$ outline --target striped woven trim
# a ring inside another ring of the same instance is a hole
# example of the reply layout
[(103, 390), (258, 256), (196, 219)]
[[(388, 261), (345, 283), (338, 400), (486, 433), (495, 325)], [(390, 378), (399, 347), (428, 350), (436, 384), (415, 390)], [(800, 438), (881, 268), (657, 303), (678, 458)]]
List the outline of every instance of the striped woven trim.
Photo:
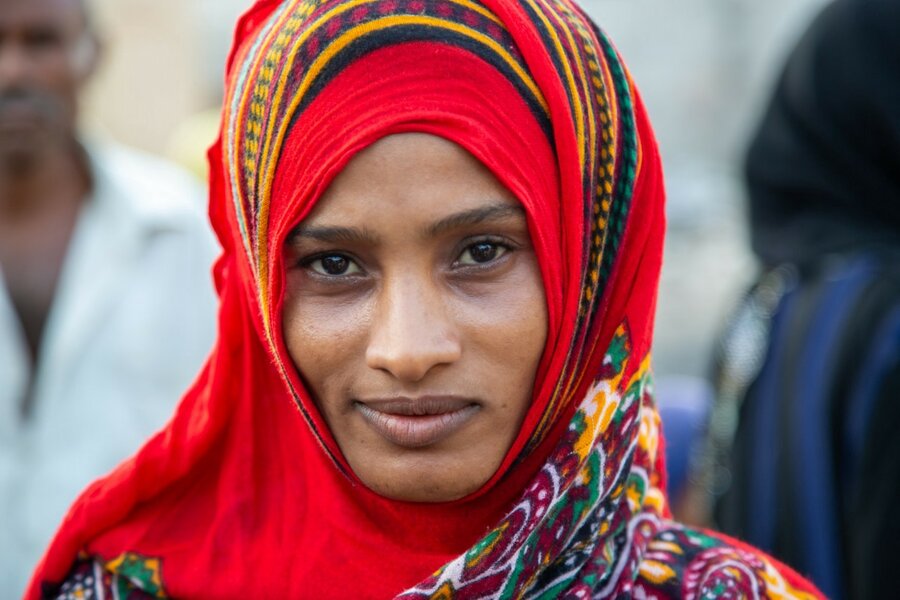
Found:
[(437, 40), (469, 50), (493, 65), (513, 83), (549, 132), (548, 108), (537, 85), (528, 72), (512, 40), (497, 18), (483, 7), (468, 0), (409, 1), (401, 3), (395, 0), (308, 1), (289, 0), (281, 4), (242, 55), (228, 95), (233, 100), (226, 108), (227, 137), (224, 146), (226, 164), (232, 165), (231, 188), (244, 245), (258, 283), (260, 305), (266, 330), (270, 331), (267, 234), (271, 187), (280, 151), (291, 125), (328, 82), (352, 61), (375, 49), (415, 40)]
[(533, 447), (541, 442), (581, 385), (583, 377), (594, 377), (580, 366), (596, 349), (589, 337), (591, 320), (599, 306), (620, 247), (631, 203), (640, 154), (634, 114), (633, 87), (623, 63), (612, 44), (575, 5), (567, 0), (521, 0), (538, 29), (567, 96), (581, 160), (586, 229), (584, 243), (585, 264), (576, 334), (564, 372), (529, 445)]

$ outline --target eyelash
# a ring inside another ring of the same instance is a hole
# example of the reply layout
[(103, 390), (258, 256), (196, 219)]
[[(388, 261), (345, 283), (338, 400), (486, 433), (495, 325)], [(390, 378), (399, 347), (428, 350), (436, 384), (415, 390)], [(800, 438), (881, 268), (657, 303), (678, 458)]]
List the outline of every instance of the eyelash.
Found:
[(334, 251), (315, 254), (303, 259), (299, 263), (299, 267), (313, 272), (316, 276), (328, 279), (347, 278), (356, 274), (341, 274), (335, 275), (320, 272), (312, 267), (314, 264), (327, 258), (334, 257), (340, 258), (348, 261), (351, 265), (355, 265), (358, 270), (363, 271), (358, 260), (354, 259), (351, 255), (341, 252)]
[[(482, 270), (489, 269), (508, 253), (517, 249), (512, 243), (504, 239), (489, 236), (469, 241), (460, 249), (453, 264), (457, 268), (469, 270)], [(328, 279), (334, 279), (352, 277), (357, 273), (347, 274), (326, 274), (314, 269), (312, 265), (318, 261), (332, 257), (340, 258), (346, 260), (362, 272), (365, 272), (358, 260), (348, 253), (337, 251), (332, 251), (314, 254), (299, 261), (298, 266), (313, 272), (316, 276)], [(501, 251), (500, 255), (483, 263), (461, 265), (460, 260), (464, 254), (479, 245), (493, 245)]]
[(494, 246), (503, 252), (499, 255), (483, 263), (460, 265), (462, 268), (471, 269), (488, 269), (495, 265), (499, 260), (509, 252), (514, 250), (513, 245), (505, 239), (488, 236), (480, 239), (476, 239), (469, 242), (462, 248), (454, 262), (454, 265), (459, 265), (460, 260), (465, 253), (480, 245), (489, 245)]

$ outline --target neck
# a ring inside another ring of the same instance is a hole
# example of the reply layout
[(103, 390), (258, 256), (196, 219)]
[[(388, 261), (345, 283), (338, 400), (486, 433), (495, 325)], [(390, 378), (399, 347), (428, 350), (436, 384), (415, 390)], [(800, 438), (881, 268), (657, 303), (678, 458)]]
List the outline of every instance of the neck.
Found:
[(74, 141), (72, 143), (56, 145), (30, 157), (0, 157), (0, 218), (12, 220), (25, 219), (43, 211), (61, 200), (79, 202), (88, 193), (90, 186), (90, 176), (81, 150)]

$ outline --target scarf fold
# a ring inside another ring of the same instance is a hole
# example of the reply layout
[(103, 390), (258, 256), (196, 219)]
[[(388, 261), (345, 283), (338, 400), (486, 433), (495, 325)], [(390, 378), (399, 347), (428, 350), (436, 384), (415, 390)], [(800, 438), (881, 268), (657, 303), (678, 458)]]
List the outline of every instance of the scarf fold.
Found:
[[(614, 46), (570, 0), (262, 0), (240, 19), (229, 63), (221, 137), (211, 150), (210, 216), (225, 250), (214, 270), (221, 299), (219, 339), (212, 356), (167, 426), (113, 473), (92, 485), (74, 505), (31, 581), (29, 598), (54, 593), (78, 560), (93, 561), (114, 584), (162, 598), (296, 597), (453, 598), (696, 596), (724, 587), (754, 597), (807, 597), (803, 580), (750, 548), (668, 522), (660, 422), (652, 398), (649, 357), (664, 230), (664, 189), (656, 143), (640, 98)], [(534, 398), (518, 435), (495, 475), (478, 491), (452, 503), (420, 504), (390, 500), (371, 492), (356, 479), (289, 358), (281, 330), (285, 239), (355, 153), (388, 134), (413, 131), (431, 133), (455, 142), (479, 159), (523, 203), (543, 280), (549, 317), (548, 341), (536, 377)]]

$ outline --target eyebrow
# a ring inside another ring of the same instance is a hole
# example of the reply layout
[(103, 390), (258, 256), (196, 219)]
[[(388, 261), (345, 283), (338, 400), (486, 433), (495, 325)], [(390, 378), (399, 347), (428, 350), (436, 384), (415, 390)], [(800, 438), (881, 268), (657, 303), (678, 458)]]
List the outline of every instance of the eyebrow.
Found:
[(455, 229), (479, 224), (490, 221), (500, 220), (514, 216), (525, 216), (524, 207), (518, 204), (493, 204), (488, 206), (478, 208), (454, 214), (444, 218), (429, 226), (424, 233), (429, 236), (434, 236)]
[(363, 228), (358, 228), (335, 226), (307, 226), (301, 224), (292, 230), (288, 236), (288, 243), (293, 243), (299, 238), (306, 238), (324, 242), (356, 244), (369, 244), (374, 245), (378, 243), (378, 237), (367, 229)]
[[(523, 207), (519, 205), (501, 204), (494, 204), (453, 214), (426, 227), (423, 233), (427, 238), (460, 228), (476, 225), (486, 222), (505, 219), (514, 216), (524, 216), (525, 212)], [(325, 242), (338, 243), (366, 244), (377, 245), (379, 241), (378, 236), (365, 228), (334, 226), (310, 226), (301, 224), (294, 228), (288, 236), (288, 243), (294, 242), (299, 238), (306, 238)]]

